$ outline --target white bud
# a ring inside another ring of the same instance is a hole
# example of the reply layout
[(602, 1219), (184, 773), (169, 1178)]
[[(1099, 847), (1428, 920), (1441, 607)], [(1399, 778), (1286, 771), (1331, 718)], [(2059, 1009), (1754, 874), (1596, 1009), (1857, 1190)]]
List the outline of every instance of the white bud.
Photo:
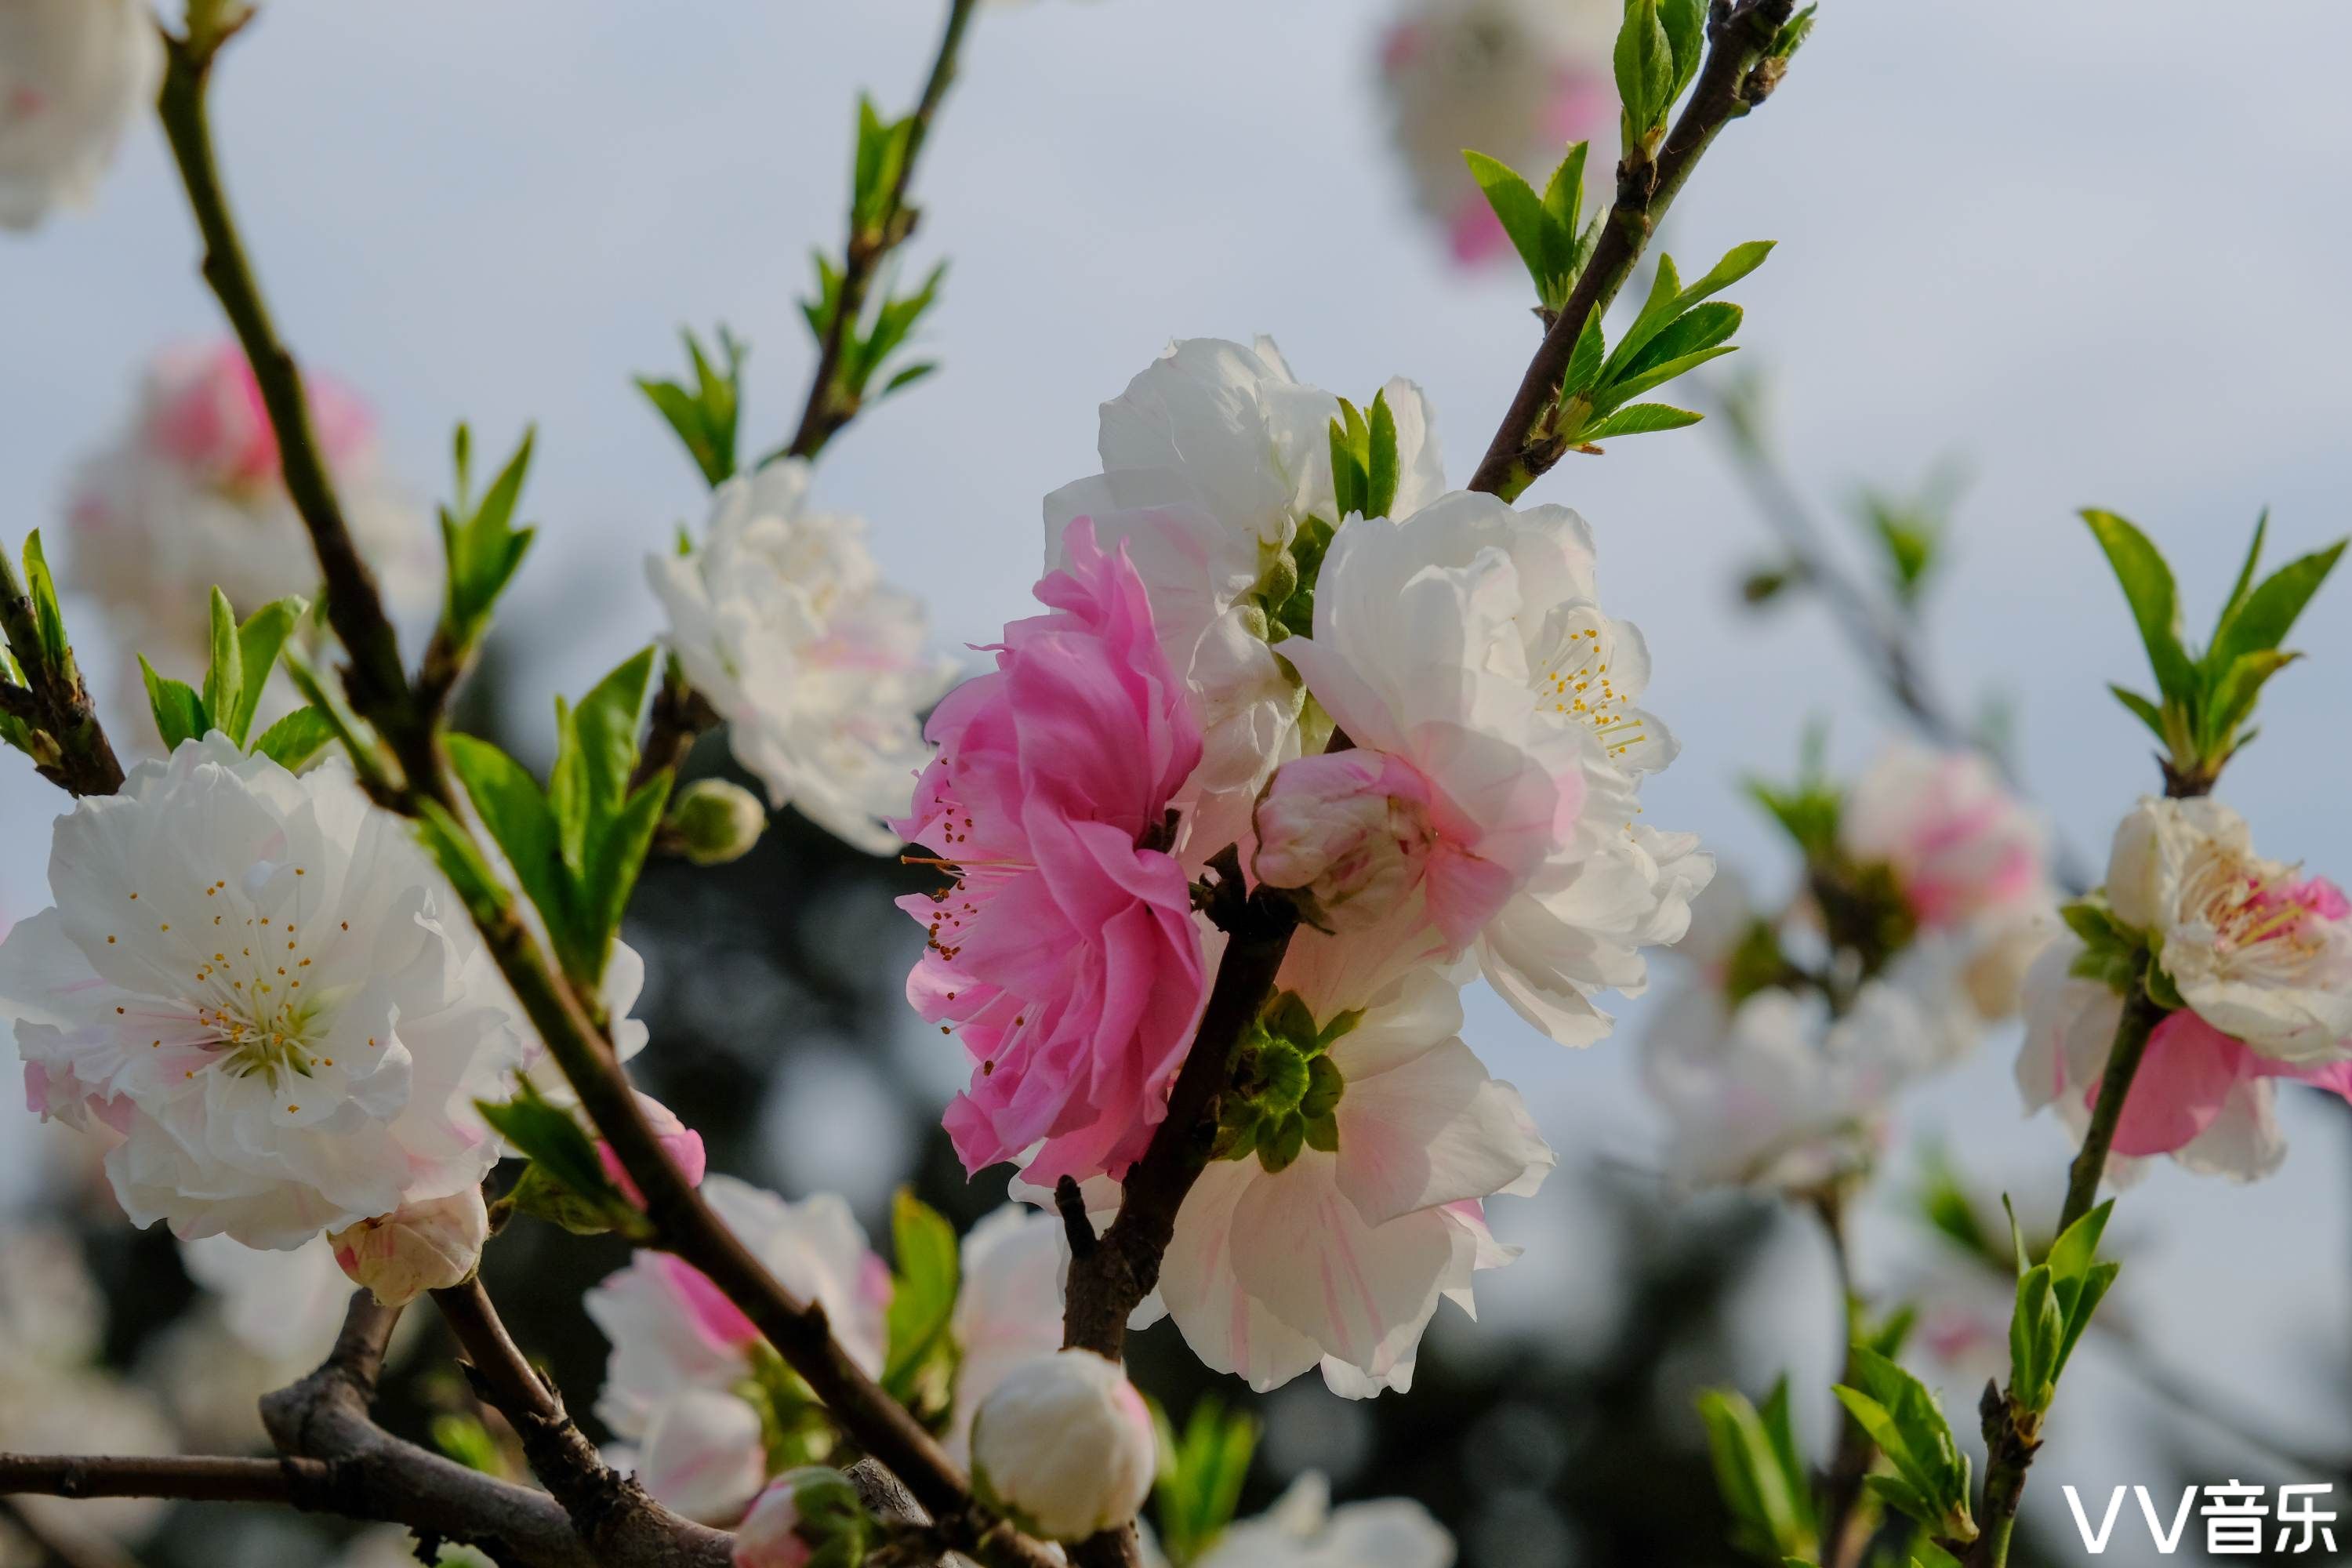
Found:
[(737, 1530), (733, 1555), (734, 1568), (805, 1568), (818, 1549), (845, 1535), (851, 1536), (847, 1559), (863, 1561), (863, 1508), (853, 1485), (842, 1472), (811, 1465), (788, 1470), (768, 1484)]
[(1379, 753), (1353, 750), (1292, 760), (1276, 771), (1255, 807), (1255, 823), (1258, 843), (1252, 869), (1268, 886), (1308, 890), (1331, 930), (1355, 930), (1378, 922), (1409, 893), (1423, 875), (1433, 834), (1422, 799), (1426, 791), (1402, 763)]
[(974, 1481), (984, 1498), (1028, 1531), (1051, 1539), (1076, 1542), (1133, 1519), (1150, 1492), (1156, 1471), (1153, 1426), (1145, 1402), (1117, 1364), (1087, 1350), (1064, 1350), (1024, 1362), (1007, 1373), (977, 1412), (971, 1440)]
[(427, 1290), (455, 1287), (471, 1277), (478, 1268), (488, 1231), (487, 1211), (478, 1188), (468, 1187), (451, 1196), (404, 1205), (392, 1215), (365, 1220), (328, 1236), (336, 1261), (349, 1278), (370, 1289), (381, 1305), (402, 1307)]
[(759, 798), (740, 786), (723, 779), (707, 778), (687, 784), (670, 806), (665, 828), (677, 838), (681, 852), (694, 864), (703, 866), (726, 863), (740, 858), (754, 847), (767, 824), (767, 810)]

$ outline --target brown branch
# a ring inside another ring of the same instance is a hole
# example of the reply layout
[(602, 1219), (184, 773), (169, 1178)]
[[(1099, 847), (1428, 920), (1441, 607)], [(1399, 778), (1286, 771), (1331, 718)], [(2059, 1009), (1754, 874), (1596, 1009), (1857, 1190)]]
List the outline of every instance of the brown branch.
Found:
[(469, 1367), (481, 1391), (518, 1434), (530, 1468), (565, 1510), (580, 1537), (601, 1561), (643, 1563), (698, 1560), (699, 1538), (715, 1534), (670, 1512), (651, 1498), (635, 1479), (614, 1472), (570, 1418), (561, 1398), (514, 1343), (478, 1279), (432, 1294), (469, 1359)]
[(719, 717), (705, 699), (689, 685), (674, 655), (666, 660), (663, 679), (651, 703), (638, 761), (628, 785), (631, 794), (661, 775), (678, 773), (698, 737), (719, 723)]
[(1592, 251), (1563, 310), (1550, 325), (1468, 488), (1514, 500), (1564, 456), (1568, 447), (1549, 430), (1573, 351), (1587, 321), (1605, 311), (1632, 273), (1658, 224), (1722, 127), (1763, 101), (1777, 82), (1777, 72), (1760, 68), (1766, 51), (1794, 9), (1794, 0), (1717, 0), (1709, 26), (1710, 48), (1685, 108), (1654, 157), (1636, 147), (1620, 163), (1615, 200)]
[(166, 68), (157, 107), (203, 240), (202, 275), (223, 307), (253, 371), (278, 448), (287, 492), (310, 533), (323, 577), (327, 617), (347, 654), (346, 686), (355, 709), (374, 717), (414, 784), (433, 776), (431, 725), (414, 722), (415, 700), (404, 678), (395, 631), (383, 604), (373, 571), (360, 553), (343, 515), (315, 433), (300, 369), (277, 332), (231, 215), (214, 151), (205, 89), (220, 37), (187, 38), (165, 33)]
[[(1073, 1236), (1073, 1253), (1066, 1296), (1064, 1344), (1121, 1360), (1128, 1319), (1155, 1286), (1183, 1201), (1208, 1162), (1221, 1094), (1229, 1087), (1234, 1052), (1270, 996), (1299, 918), (1288, 898), (1265, 888), (1244, 899), (1238, 875), (1221, 882), (1208, 911), (1230, 937), (1195, 1037), (1171, 1092), (1167, 1115), (1143, 1154), (1125, 1178), (1119, 1213), (1099, 1239), (1081, 1247), (1079, 1233), (1087, 1229), (1082, 1204), (1072, 1219), (1070, 1199), (1057, 1193), (1057, 1204)], [(1076, 1544), (1071, 1560), (1082, 1568), (1134, 1568), (1141, 1560), (1132, 1523)]]
[(979, 0), (950, 0), (942, 36), (911, 121), (903, 158), (884, 205), (866, 222), (859, 223), (855, 189), (836, 308), (821, 342), (818, 361), (801, 422), (786, 455), (812, 459), (859, 410), (861, 395), (843, 383), (844, 363), (881, 262), (913, 233), (919, 214), (908, 202), (919, 154), (955, 73), (961, 41)]
[(334, 1494), (333, 1465), (320, 1459), (201, 1457), (27, 1456), (0, 1453), (0, 1493), (46, 1495), (68, 1499), (143, 1498), (214, 1501), (273, 1502), (306, 1507)]

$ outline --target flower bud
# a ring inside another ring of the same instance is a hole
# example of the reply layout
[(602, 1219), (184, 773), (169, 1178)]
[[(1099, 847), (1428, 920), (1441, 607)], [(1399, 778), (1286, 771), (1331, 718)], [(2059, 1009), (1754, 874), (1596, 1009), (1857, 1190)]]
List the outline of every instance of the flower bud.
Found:
[(405, 1205), (390, 1215), (368, 1219), (328, 1236), (337, 1263), (354, 1282), (369, 1289), (381, 1305), (404, 1306), (425, 1291), (453, 1287), (470, 1278), (478, 1267), (488, 1231), (487, 1211), (478, 1188), (468, 1187), (450, 1196)]
[(1397, 760), (1377, 752), (1350, 751), (1297, 759), (1277, 770), (1255, 810), (1258, 842), (1253, 870), (1268, 886), (1309, 891), (1330, 929), (1357, 930), (1375, 922), (1395, 907), (1422, 878), (1433, 837), (1423, 804), (1427, 787)]
[[(707, 1155), (700, 1134), (685, 1125), (677, 1115), (653, 1098), (641, 1092), (635, 1098), (661, 1148), (691, 1185), (699, 1185), (706, 1172)], [(644, 1196), (608, 1142), (599, 1140), (595, 1148), (604, 1172), (633, 1206), (644, 1210)]]
[(845, 1547), (835, 1554), (845, 1562), (864, 1561), (865, 1511), (853, 1484), (840, 1471), (811, 1465), (788, 1470), (769, 1483), (737, 1530), (733, 1556), (734, 1568), (806, 1568), (820, 1549), (842, 1540)]
[(664, 827), (685, 858), (697, 866), (709, 866), (731, 862), (751, 850), (768, 822), (766, 809), (758, 797), (740, 786), (724, 779), (708, 778), (692, 782), (680, 792), (669, 809)]
[(1030, 1532), (1052, 1539), (1075, 1542), (1134, 1518), (1150, 1492), (1156, 1471), (1153, 1426), (1144, 1400), (1114, 1363), (1087, 1350), (1063, 1350), (1026, 1361), (1009, 1372), (976, 1413), (971, 1442), (973, 1481), (985, 1500)]
[(637, 1478), (651, 1495), (671, 1510), (698, 1521), (723, 1528), (735, 1523), (761, 1489), (767, 1471), (761, 1413), (744, 1400), (716, 1389), (692, 1387), (664, 1402), (644, 1438), (638, 1458)]

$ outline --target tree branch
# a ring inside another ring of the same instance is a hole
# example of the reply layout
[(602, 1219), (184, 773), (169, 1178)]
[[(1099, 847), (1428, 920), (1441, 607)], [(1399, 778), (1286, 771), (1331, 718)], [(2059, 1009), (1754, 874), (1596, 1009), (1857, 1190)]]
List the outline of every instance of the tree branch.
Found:
[[(1222, 882), (1208, 912), (1230, 936), (1192, 1047), (1170, 1092), (1167, 1114), (1143, 1155), (1125, 1177), (1119, 1213), (1099, 1239), (1080, 1247), (1078, 1232), (1086, 1228), (1082, 1204), (1074, 1221), (1067, 1199), (1058, 1200), (1074, 1241), (1065, 1306), (1065, 1347), (1090, 1349), (1116, 1362), (1121, 1359), (1129, 1316), (1154, 1288), (1184, 1199), (1208, 1163), (1221, 1095), (1229, 1086), (1234, 1053), (1269, 998), (1299, 918), (1288, 898), (1265, 888), (1244, 898), (1238, 875)], [(1076, 1544), (1071, 1560), (1082, 1568), (1136, 1568), (1141, 1556), (1132, 1523)]]
[(274, 1502), (307, 1508), (334, 1492), (333, 1466), (321, 1459), (201, 1457), (27, 1456), (0, 1453), (0, 1491), (12, 1495), (46, 1495), (69, 1499), (144, 1498), (216, 1501)]
[(1552, 321), (1468, 488), (1514, 500), (1565, 454), (1566, 445), (1549, 433), (1550, 422), (1575, 346), (1587, 320), (1604, 313), (1633, 271), (1658, 224), (1722, 127), (1762, 102), (1778, 80), (1775, 72), (1758, 68), (1773, 40), (1794, 9), (1794, 0), (1715, 0), (1708, 53), (1683, 112), (1653, 158), (1633, 148), (1619, 165), (1616, 197), (1593, 250), (1561, 313)]
[(801, 422), (786, 451), (789, 456), (812, 459), (859, 410), (859, 396), (843, 383), (844, 360), (881, 262), (913, 233), (919, 214), (907, 203), (918, 161), (936, 115), (955, 76), (961, 44), (979, 0), (950, 0), (940, 40), (911, 121), (903, 158), (884, 205), (867, 223), (859, 224), (853, 190), (850, 226), (845, 244), (843, 273), (836, 309), (820, 344), (819, 359)]
[(514, 1344), (478, 1278), (457, 1287), (431, 1293), (469, 1359), (470, 1370), (483, 1394), (517, 1432), (531, 1469), (563, 1507), (579, 1535), (601, 1561), (642, 1563), (679, 1561), (678, 1545), (711, 1533), (675, 1514), (652, 1499), (635, 1479), (614, 1472), (570, 1418), (561, 1398)]
[[(853, 1441), (893, 1469), (938, 1522), (943, 1541), (993, 1565), (1044, 1568), (1053, 1558), (975, 1504), (968, 1481), (920, 1424), (856, 1364), (832, 1338), (822, 1309), (786, 1291), (720, 1222), (661, 1149), (616, 1058), (597, 1006), (565, 983), (503, 889), (485, 889), (467, 904), (490, 953), (574, 1089), (583, 1110), (640, 1190), (663, 1244), (706, 1274), (759, 1328), (824, 1402)], [(214, 163), (204, 97), (212, 48), (168, 37), (168, 67), (159, 108), (208, 250), (205, 270), (254, 363), (293, 494), (328, 581), (331, 619), (352, 658), (346, 690), (354, 710), (383, 735), (407, 776), (382, 797), (387, 806), (415, 817), (432, 802), (446, 805), (464, 831), (432, 714), (417, 707), (372, 575), (355, 552), (313, 440), (293, 358), (277, 340), (239, 244)], [(321, 1421), (352, 1443), (375, 1430), (328, 1368), (275, 1400), (282, 1451), (302, 1453), (307, 1434)], [(957, 0), (959, 16), (973, 0)]]

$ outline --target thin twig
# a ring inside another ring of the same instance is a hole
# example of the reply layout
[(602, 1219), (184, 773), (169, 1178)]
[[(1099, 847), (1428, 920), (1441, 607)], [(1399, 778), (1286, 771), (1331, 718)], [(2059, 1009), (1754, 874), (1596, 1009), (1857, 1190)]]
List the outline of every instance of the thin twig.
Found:
[(333, 1490), (333, 1468), (328, 1461), (299, 1458), (276, 1459), (217, 1457), (26, 1456), (0, 1453), (0, 1492), (54, 1496), (67, 1499), (144, 1498), (215, 1501), (273, 1502), (308, 1507), (305, 1500), (324, 1498)]
[(1765, 100), (1778, 79), (1773, 72), (1756, 68), (1794, 8), (1794, 0), (1717, 0), (1707, 55), (1687, 103), (1654, 158), (1634, 148), (1620, 163), (1615, 199), (1592, 253), (1559, 315), (1552, 321), (1468, 488), (1514, 500), (1564, 456), (1568, 447), (1549, 428), (1567, 370), (1587, 320), (1604, 312), (1628, 279), (1658, 224), (1719, 131)]
[(854, 191), (837, 306), (824, 333), (803, 415), (786, 453), (791, 456), (812, 459), (858, 411), (858, 397), (843, 384), (843, 364), (881, 262), (913, 233), (919, 214), (908, 202), (919, 157), (955, 74), (961, 42), (979, 0), (950, 0), (940, 40), (912, 119), (902, 161), (883, 207), (866, 223), (858, 222)]

